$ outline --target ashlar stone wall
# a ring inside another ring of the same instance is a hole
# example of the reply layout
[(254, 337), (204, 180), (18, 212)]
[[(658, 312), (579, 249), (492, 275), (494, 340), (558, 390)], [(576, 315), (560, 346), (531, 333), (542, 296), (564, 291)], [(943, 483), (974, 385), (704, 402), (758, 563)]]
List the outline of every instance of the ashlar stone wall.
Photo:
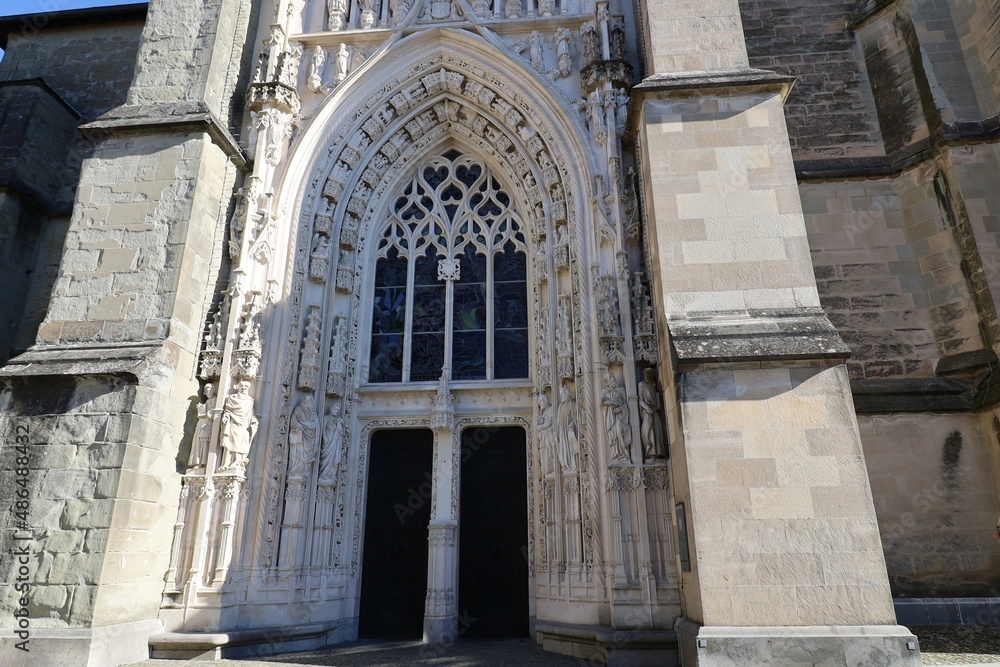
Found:
[(855, 3), (851, 0), (840, 0), (818, 3), (813, 0), (741, 0), (740, 5), (751, 66), (796, 76), (795, 85), (785, 105), (789, 136), (796, 160), (880, 155), (882, 136), (870, 82), (855, 36), (848, 27)]
[(974, 414), (900, 414), (861, 416), (859, 420), (893, 593), (896, 597), (983, 597), (1000, 595), (1000, 558), (994, 537), (996, 517), (1000, 513), (994, 467), (988, 452), (998, 445), (991, 420)]

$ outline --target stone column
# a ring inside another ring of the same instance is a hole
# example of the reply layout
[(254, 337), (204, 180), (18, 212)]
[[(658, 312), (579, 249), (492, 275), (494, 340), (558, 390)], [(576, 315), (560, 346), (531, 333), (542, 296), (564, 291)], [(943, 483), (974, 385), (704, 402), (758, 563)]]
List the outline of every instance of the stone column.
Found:
[(914, 637), (896, 622), (844, 359), (849, 351), (820, 309), (782, 105), (792, 81), (772, 73), (748, 69), (737, 0), (705, 0), (649, 4), (647, 57), (651, 75), (633, 91), (638, 99), (638, 150), (645, 194), (646, 230), (660, 330), (669, 334), (661, 340), (661, 351), (660, 384), (666, 388), (674, 501), (683, 505), (690, 547), (690, 569), (681, 573), (683, 618), (676, 624), (684, 665), (749, 664), (796, 662), (804, 655), (821, 655), (839, 664), (869, 664), (920, 665)]
[[(33, 432), (32, 486), (36, 503), (30, 519), (38, 561), (54, 565), (35, 576), (36, 615), (59, 619), (30, 659), (35, 667), (75, 664), (102, 665), (128, 663), (148, 657), (148, 637), (162, 627), (158, 618), (177, 510), (185, 420), (199, 389), (194, 368), (210, 293), (217, 280), (225, 214), (243, 157), (228, 129), (231, 91), (246, 85), (240, 63), (251, 13), (244, 0), (159, 0), (151, 3), (127, 104), (82, 127), (94, 147), (84, 162), (56, 285), (35, 346), (0, 371), (8, 379), (2, 399), (7, 417)], [(14, 608), (15, 591), (3, 588), (3, 607)], [(71, 571), (60, 572), (60, 563), (74, 563)]]
[(458, 522), (452, 508), (458, 502), (453, 497), (453, 477), (457, 475), (460, 459), (460, 434), (455, 434), (455, 418), (452, 395), (449, 388), (450, 371), (446, 368), (438, 387), (432, 424), (434, 435), (434, 485), (432, 491), (432, 514), (429, 526), (429, 542), (427, 592), (424, 621), (424, 642), (433, 645), (450, 645), (458, 638)]

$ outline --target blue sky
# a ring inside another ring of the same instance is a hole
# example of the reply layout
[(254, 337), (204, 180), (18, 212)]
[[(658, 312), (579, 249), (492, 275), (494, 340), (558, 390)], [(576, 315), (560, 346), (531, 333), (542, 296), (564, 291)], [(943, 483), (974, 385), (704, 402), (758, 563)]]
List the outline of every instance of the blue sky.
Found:
[(138, 0), (4, 0), (0, 5), (0, 16), (18, 15), (38, 12), (55, 11), (93, 7), (131, 4)]
[[(35, 13), (61, 11), (75, 9), (130, 4), (140, 0), (1, 0), (0, 5), (0, 17)], [(0, 50), (0, 58), (4, 52)]]

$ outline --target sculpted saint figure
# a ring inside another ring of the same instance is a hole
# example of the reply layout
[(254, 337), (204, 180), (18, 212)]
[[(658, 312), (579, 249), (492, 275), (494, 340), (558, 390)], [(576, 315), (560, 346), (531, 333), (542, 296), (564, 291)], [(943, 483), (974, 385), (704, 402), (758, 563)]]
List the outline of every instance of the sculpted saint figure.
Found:
[(563, 384), (560, 388), (560, 395), (556, 423), (558, 447), (558, 454), (563, 473), (576, 472), (577, 466), (578, 452), (579, 448), (576, 415), (576, 404), (570, 393), (569, 384)]
[(650, 367), (644, 370), (643, 379), (638, 386), (638, 395), (641, 420), (640, 427), (640, 437), (645, 459), (665, 457), (662, 450), (663, 442), (663, 436), (660, 418), (661, 401), (656, 384), (656, 375), (654, 369)]
[(313, 49), (310, 61), (310, 70), (307, 82), (309, 90), (313, 92), (319, 92), (324, 88), (322, 79), (326, 61), (326, 52), (321, 46), (317, 46)]
[(222, 436), (221, 445), (225, 452), (219, 471), (228, 471), (241, 472), (245, 471), (252, 442), (259, 422), (254, 413), (254, 399), (249, 395), (250, 383), (244, 380), (237, 383), (235, 392), (226, 398), (222, 418)]
[(553, 453), (555, 445), (553, 431), (553, 409), (546, 394), (542, 393), (538, 397), (539, 411), (539, 417), (537, 421), (540, 453), (543, 467), (543, 474), (549, 474), (554, 472), (554, 464)]
[(537, 71), (541, 73), (544, 68), (543, 53), (543, 39), (541, 33), (536, 30), (532, 32), (530, 39), (530, 59), (532, 67)]
[(345, 426), (341, 414), (341, 408), (340, 403), (336, 403), (329, 408), (323, 424), (322, 448), (320, 461), (319, 484), (331, 484), (335, 481), (340, 461), (342, 447), (345, 435)]
[(624, 88), (619, 88), (616, 93), (615, 102), (615, 115), (618, 135), (622, 135), (627, 127), (628, 113), (628, 109), (630, 100), (629, 96)]
[(403, 21), (410, 9), (410, 0), (390, 0), (391, 21), (395, 25), (397, 25)]
[(328, 12), (328, 29), (331, 31), (338, 31), (343, 29), (348, 9), (347, 0), (327, 0)]
[(611, 449), (611, 461), (616, 462), (630, 463), (629, 451), (631, 444), (631, 432), (628, 421), (627, 408), (627, 399), (625, 389), (609, 370), (605, 377), (605, 390), (602, 395), (602, 404), (605, 409), (605, 423), (608, 430)]
[(347, 77), (350, 64), (350, 50), (346, 44), (341, 44), (336, 54), (335, 61), (335, 66), (336, 72), (334, 81), (334, 85), (339, 85)]
[(571, 73), (572, 65), (572, 59), (569, 51), (572, 38), (572, 32), (567, 28), (563, 27), (558, 29), (556, 33), (557, 49), (557, 63), (560, 76), (567, 76)]
[(208, 448), (211, 437), (213, 422), (211, 412), (215, 402), (215, 390), (213, 385), (210, 383), (205, 385), (205, 400), (197, 406), (198, 421), (187, 465), (188, 469), (205, 465)]
[(289, 431), (289, 458), (288, 479), (308, 479), (311, 465), (316, 458), (319, 442), (317, 437), (319, 429), (319, 420), (312, 395), (307, 395), (292, 413)]
[(367, 29), (372, 28), (375, 24), (377, 20), (374, 0), (359, 0), (359, 6), (361, 10), (361, 29)]

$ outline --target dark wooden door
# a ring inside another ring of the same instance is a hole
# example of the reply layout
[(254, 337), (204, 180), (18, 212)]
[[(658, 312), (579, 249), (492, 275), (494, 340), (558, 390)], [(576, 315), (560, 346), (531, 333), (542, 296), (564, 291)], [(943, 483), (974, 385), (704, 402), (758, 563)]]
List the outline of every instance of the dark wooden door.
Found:
[(362, 573), (359, 636), (367, 638), (413, 639), (422, 637), (427, 582), (428, 526), (430, 518), (433, 445), (433, 434), (428, 430), (397, 430), (374, 432), (371, 442)]
[(462, 636), (488, 638), (528, 636), (527, 481), (525, 430), (519, 428), (483, 429), (471, 428), (462, 433), (463, 443), (461, 477), (460, 534), (459, 629)]

